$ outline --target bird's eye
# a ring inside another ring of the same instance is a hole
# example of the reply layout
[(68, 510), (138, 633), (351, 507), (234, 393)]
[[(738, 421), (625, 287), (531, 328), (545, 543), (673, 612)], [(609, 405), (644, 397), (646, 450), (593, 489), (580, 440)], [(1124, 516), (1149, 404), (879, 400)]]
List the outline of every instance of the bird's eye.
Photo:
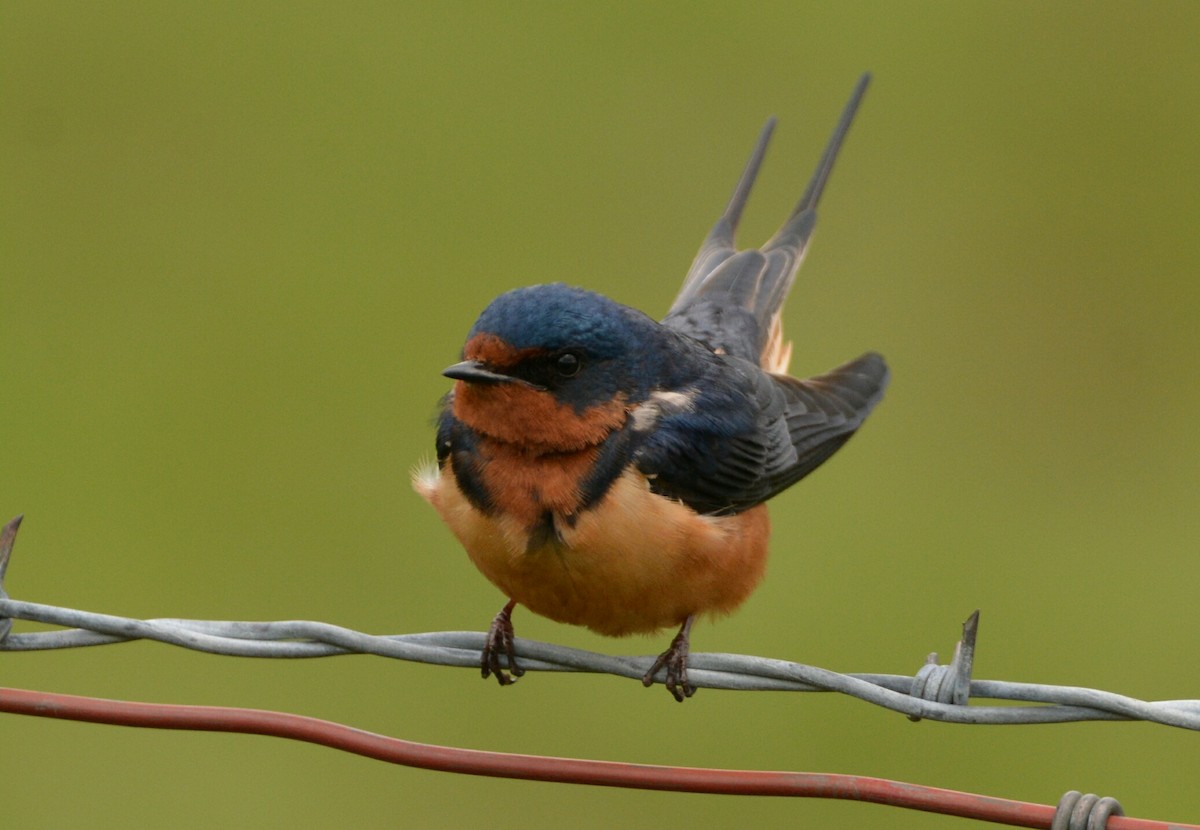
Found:
[(578, 355), (568, 352), (562, 354), (557, 358), (556, 365), (557, 371), (560, 376), (567, 377), (574, 376), (579, 371), (581, 364)]

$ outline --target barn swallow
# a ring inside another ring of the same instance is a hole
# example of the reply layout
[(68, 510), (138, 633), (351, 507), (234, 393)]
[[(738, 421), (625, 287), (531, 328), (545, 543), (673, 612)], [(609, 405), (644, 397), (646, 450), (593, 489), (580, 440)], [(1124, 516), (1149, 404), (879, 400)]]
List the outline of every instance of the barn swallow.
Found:
[(770, 525), (765, 502), (813, 471), (849, 439), (881, 398), (889, 376), (883, 358), (872, 352), (805, 381), (786, 375), (792, 346), (782, 338), (781, 311), (814, 229), (817, 204), (868, 82), (865, 74), (857, 85), (803, 196), (780, 230), (760, 249), (736, 250), (733, 237), (775, 123), (768, 120), (725, 210), (703, 243), (673, 304), (662, 322), (591, 291), (556, 283), (509, 290), (487, 306), (470, 330), (460, 360), (442, 373), (455, 381), (437, 421), (437, 463), (415, 472), (414, 487), (433, 505), (480, 571), (510, 599), (491, 624), (482, 656), (482, 674), (507, 685), (524, 672), (515, 659), (511, 614), (518, 603), (543, 616), (615, 637), (678, 626), (678, 633), (642, 679), (648, 687), (663, 668), (665, 686), (679, 702), (694, 694), (686, 673), (690, 630), (697, 615), (730, 613), (746, 599), (764, 574)]

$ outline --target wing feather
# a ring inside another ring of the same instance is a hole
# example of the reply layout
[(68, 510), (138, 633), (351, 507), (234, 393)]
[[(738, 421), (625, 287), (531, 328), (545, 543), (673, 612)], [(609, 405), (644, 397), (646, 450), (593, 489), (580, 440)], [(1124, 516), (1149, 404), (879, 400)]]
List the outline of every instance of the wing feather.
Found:
[[(664, 417), (656, 423), (635, 454), (635, 464), (649, 477), (653, 491), (685, 502), (703, 514), (737, 513), (773, 497), (817, 468), (852, 436), (881, 398), (889, 375), (881, 356), (870, 353), (807, 381), (765, 373), (733, 358), (728, 361), (733, 367), (740, 363), (747, 369), (738, 375), (743, 381), (736, 399), (725, 390), (726, 400), (700, 402), (696, 409)], [(720, 412), (719, 419), (697, 419), (696, 412)]]

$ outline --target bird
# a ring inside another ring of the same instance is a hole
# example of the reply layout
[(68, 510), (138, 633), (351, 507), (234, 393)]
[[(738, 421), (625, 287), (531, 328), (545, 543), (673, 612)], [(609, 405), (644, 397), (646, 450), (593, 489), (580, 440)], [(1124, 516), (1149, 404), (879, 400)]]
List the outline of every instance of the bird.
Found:
[(872, 351), (818, 376), (800, 380), (787, 374), (792, 347), (782, 336), (782, 309), (815, 228), (816, 208), (870, 79), (867, 73), (857, 83), (800, 201), (775, 235), (759, 249), (736, 249), (734, 235), (776, 123), (768, 119), (723, 213), (706, 236), (669, 311), (661, 321), (592, 291), (559, 282), (516, 288), (492, 300), (469, 330), (460, 360), (441, 373), (454, 381), (436, 420), (436, 461), (414, 470), (413, 486), (435, 509), (481, 573), (509, 599), (490, 625), (481, 654), (481, 674), (507, 686), (525, 673), (515, 656), (512, 614), (518, 604), (548, 618), (614, 637), (677, 628), (677, 634), (642, 678), (647, 687), (659, 679), (681, 703), (696, 691), (687, 674), (691, 627), (698, 616), (730, 613), (750, 595), (764, 574), (770, 530), (766, 502), (817, 468), (847, 441), (881, 399), (890, 376), (884, 359)]

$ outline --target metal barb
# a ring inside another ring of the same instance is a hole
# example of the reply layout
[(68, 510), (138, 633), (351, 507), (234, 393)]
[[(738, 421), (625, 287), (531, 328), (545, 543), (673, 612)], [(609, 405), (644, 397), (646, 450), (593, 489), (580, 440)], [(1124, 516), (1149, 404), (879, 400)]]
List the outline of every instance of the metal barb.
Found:
[[(4, 589), (4, 581), (16, 535), (23, 519), (23, 513), (9, 521), (0, 532), (0, 599), (5, 599), (9, 596)], [(7, 637), (12, 627), (12, 619), (0, 617), (0, 643)]]
[(23, 513), (9, 521), (0, 532), (0, 592), (2, 592), (4, 579), (17, 532), (23, 520)]
[[(948, 666), (937, 665), (938, 656), (936, 652), (928, 655), (925, 663), (917, 673), (909, 694), (917, 698), (939, 703), (964, 706), (968, 703), (980, 612), (976, 609), (962, 625), (962, 636), (956, 645), (953, 659)], [(908, 715), (912, 722), (921, 721), (921, 715)]]
[(959, 705), (964, 705), (968, 703), (980, 612), (977, 608), (963, 624), (962, 636), (955, 649), (955, 654), (951, 664), (954, 682), (951, 691), (950, 702)]

